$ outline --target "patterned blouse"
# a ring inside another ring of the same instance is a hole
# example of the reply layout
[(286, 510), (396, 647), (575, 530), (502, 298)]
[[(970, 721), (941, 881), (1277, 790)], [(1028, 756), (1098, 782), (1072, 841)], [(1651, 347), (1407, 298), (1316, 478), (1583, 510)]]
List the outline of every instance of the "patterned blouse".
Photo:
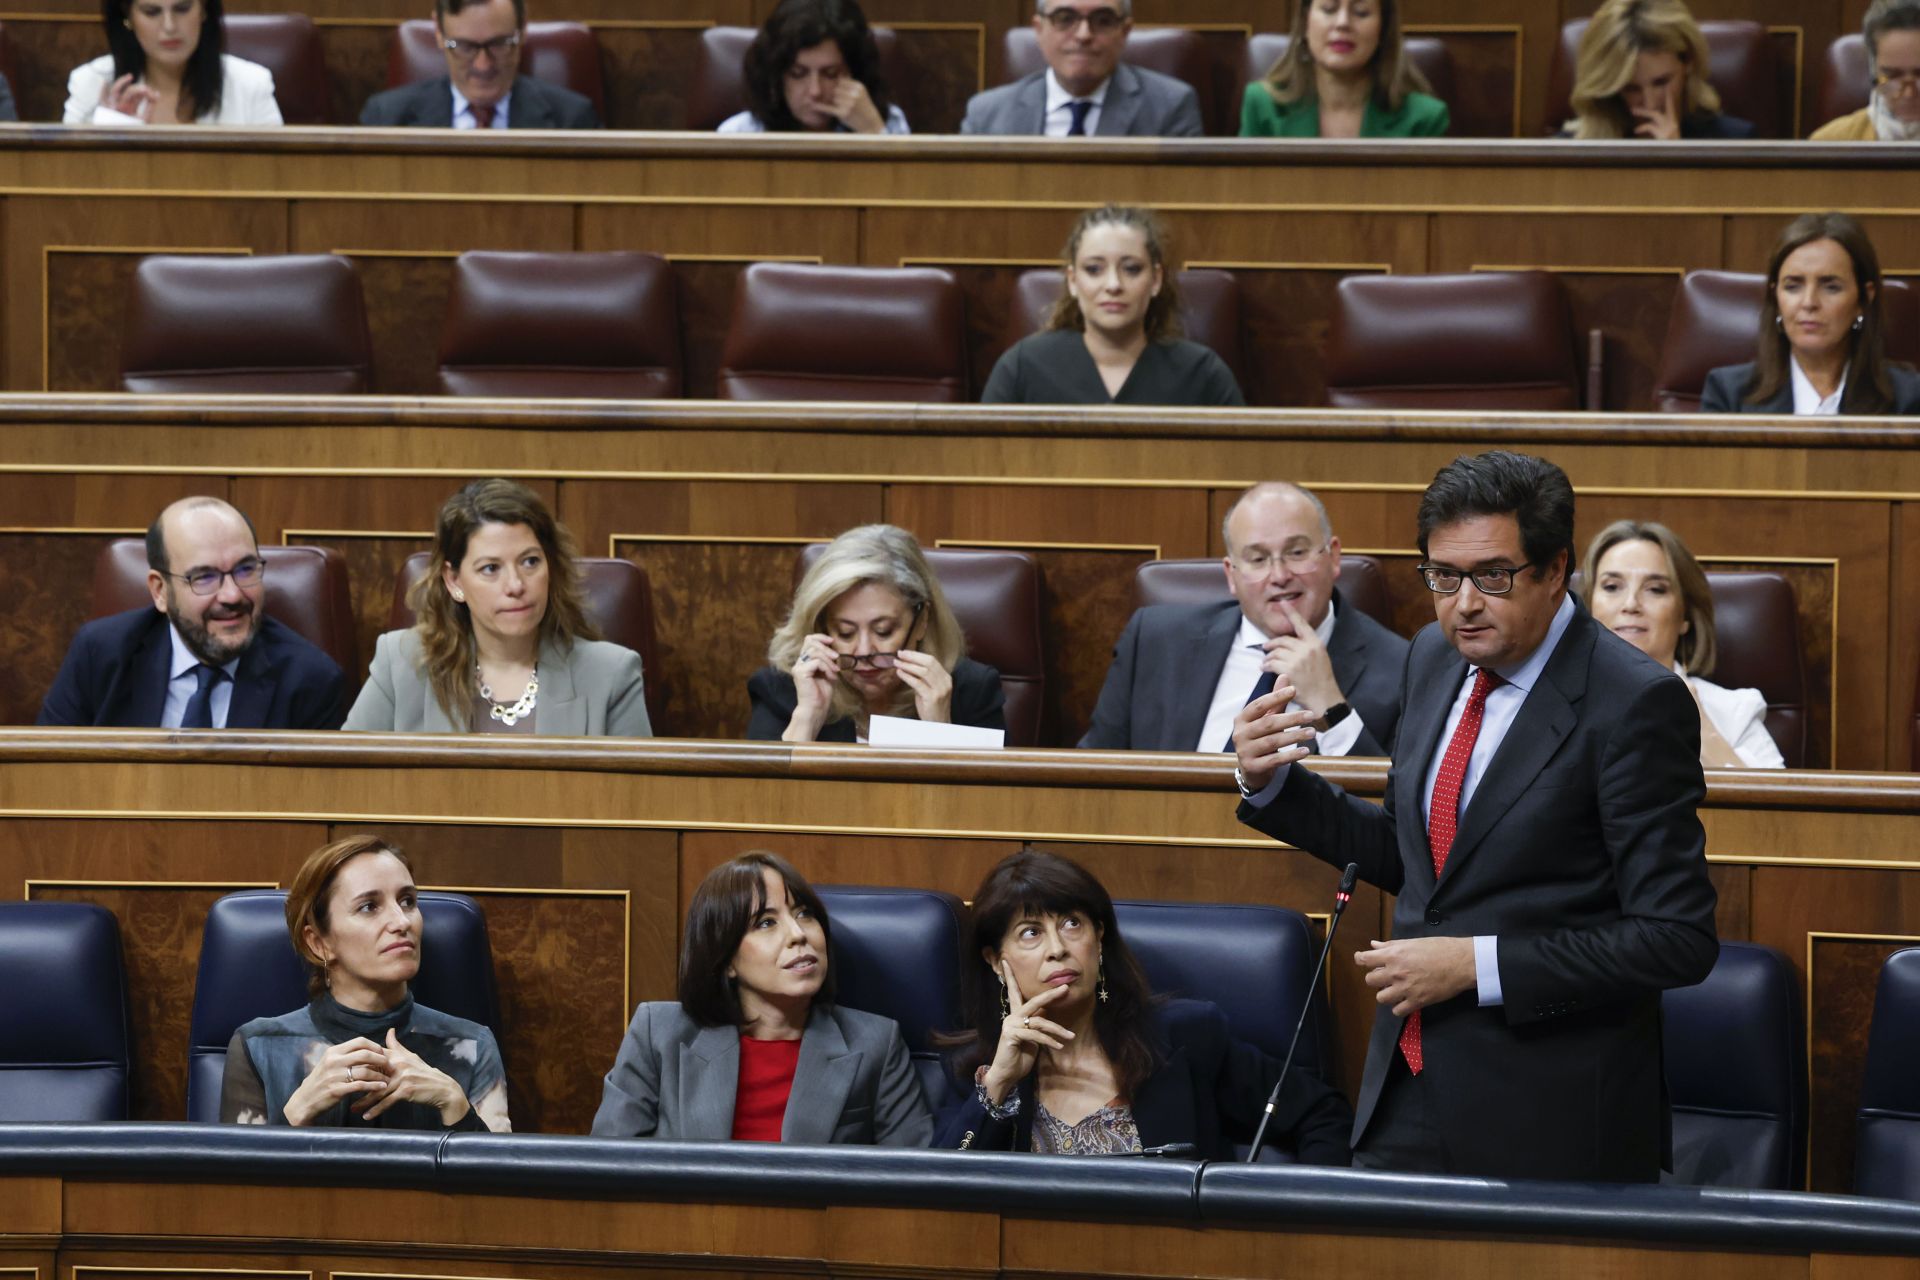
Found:
[(1091, 1113), (1076, 1124), (1069, 1125), (1058, 1118), (1036, 1099), (1035, 1117), (1032, 1129), (1031, 1151), (1040, 1154), (1071, 1155), (1103, 1155), (1136, 1152), (1142, 1149), (1137, 1126), (1128, 1103), (1115, 1099)]

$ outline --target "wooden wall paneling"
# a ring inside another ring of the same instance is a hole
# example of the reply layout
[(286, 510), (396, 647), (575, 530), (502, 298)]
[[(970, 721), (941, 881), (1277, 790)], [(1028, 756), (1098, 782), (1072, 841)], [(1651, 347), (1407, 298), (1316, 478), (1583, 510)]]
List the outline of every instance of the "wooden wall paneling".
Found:
[(1747, 941), (1752, 935), (1752, 867), (1717, 861), (1709, 866), (1709, 873), (1717, 894), (1716, 927), (1719, 937), (1724, 941)]
[(97, 4), (63, 15), (54, 4), (33, 3), (30, 13), (0, 14), (18, 81), (11, 87), (21, 121), (61, 122), (67, 95), (68, 78), (73, 69), (108, 51)]
[(1451, 56), (1455, 73), (1455, 93), (1449, 104), (1450, 136), (1464, 138), (1519, 138), (1523, 116), (1521, 59), (1526, 29), (1521, 25), (1456, 23), (1408, 26), (1407, 35), (1439, 38)]
[[(1842, 0), (1741, 0), (1737, 8), (1724, 14), (1716, 11), (1713, 16), (1741, 17), (1764, 23), (1775, 37), (1776, 51), (1781, 60), (1784, 96), (1803, 119), (1811, 120), (1813, 82), (1812, 69), (1818, 66), (1832, 40), (1842, 33)], [(1792, 136), (1804, 138), (1811, 128), (1805, 126)], [(1843, 29), (1859, 31), (1857, 20)]]
[[(1255, 341), (1248, 354), (1248, 385), (1241, 390), (1249, 405), (1268, 407), (1304, 407), (1328, 403), (1325, 355), (1340, 282), (1352, 276), (1386, 274), (1386, 264), (1358, 263), (1345, 266), (1295, 265), (1279, 268), (1243, 261), (1219, 264), (1234, 272), (1241, 291), (1243, 332)], [(1211, 260), (1191, 265), (1215, 265)]]
[(770, 850), (788, 859), (811, 883), (905, 887), (948, 892), (968, 903), (991, 867), (1020, 848), (1019, 842), (1003, 839), (967, 839), (934, 834), (880, 837), (780, 830), (707, 831), (690, 829), (680, 836), (679, 897), (682, 917), (701, 881), (717, 866), (747, 851)]
[(596, 21), (592, 26), (600, 47), (605, 97), (604, 126), (611, 129), (653, 129), (676, 130), (684, 127), (687, 94), (698, 58), (702, 28), (715, 23), (716, 19), (639, 20), (621, 19)]
[[(1561, 23), (1555, 5), (1519, 0), (1408, 0), (1403, 17), (1410, 31), (1461, 26), (1499, 28), (1502, 38), (1511, 39), (1513, 80), (1510, 92), (1519, 105), (1514, 136), (1537, 137), (1546, 132), (1544, 88), (1550, 56)], [(1462, 46), (1448, 39), (1456, 62), (1456, 79), (1469, 100), (1486, 89), (1464, 90), (1469, 79), (1477, 75), (1498, 76), (1498, 63), (1487, 61), (1488, 55), (1478, 48), (1463, 56)]]
[[(1728, 270), (1759, 274), (1764, 273), (1775, 244), (1792, 219), (1790, 214), (1730, 214), (1725, 219), (1725, 263)], [(1861, 213), (1859, 220), (1873, 241), (1884, 273), (1908, 278), (1909, 285), (1920, 286), (1912, 277), (1920, 271), (1920, 246), (1913, 243), (1910, 218), (1900, 215)]]
[(1920, 764), (1913, 756), (1913, 729), (1916, 705), (1920, 705), (1920, 690), (1916, 689), (1916, 676), (1920, 671), (1920, 591), (1912, 590), (1911, 584), (1920, 583), (1920, 510), (1909, 502), (1892, 505), (1890, 579), (1897, 589), (1889, 614), (1887, 693), (1888, 708), (1886, 757), (1889, 767), (1913, 772)]
[(329, 109), (334, 122), (341, 125), (357, 124), (368, 99), (387, 88), (388, 60), (398, 23), (315, 17), (327, 70)]

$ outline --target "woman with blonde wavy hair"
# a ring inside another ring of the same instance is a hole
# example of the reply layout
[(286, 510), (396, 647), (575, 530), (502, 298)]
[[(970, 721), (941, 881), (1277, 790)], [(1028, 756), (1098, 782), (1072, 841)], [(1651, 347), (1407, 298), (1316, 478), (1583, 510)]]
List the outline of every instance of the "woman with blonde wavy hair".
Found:
[(1717, 140), (1751, 139), (1755, 131), (1751, 122), (1721, 113), (1718, 93), (1709, 82), (1709, 51), (1703, 34), (1683, 0), (1607, 0), (1594, 15), (1579, 43), (1571, 104), (1574, 113), (1561, 135), (1578, 139)]
[(343, 726), (349, 730), (522, 733), (552, 736), (651, 736), (638, 653), (601, 639), (586, 612), (574, 541), (531, 488), (506, 478), (473, 481), (447, 500), (438, 515), (432, 569), (413, 585), (408, 599), (418, 620), (413, 628), (381, 635), (365, 686)]
[(964, 657), (964, 634), (916, 540), (905, 530), (885, 523), (853, 528), (832, 541), (804, 575), (787, 616), (768, 644), (768, 664), (748, 680), (752, 709), (747, 738), (759, 740), (865, 742), (872, 715), (886, 715), (1004, 730), (1004, 696), (998, 670)]

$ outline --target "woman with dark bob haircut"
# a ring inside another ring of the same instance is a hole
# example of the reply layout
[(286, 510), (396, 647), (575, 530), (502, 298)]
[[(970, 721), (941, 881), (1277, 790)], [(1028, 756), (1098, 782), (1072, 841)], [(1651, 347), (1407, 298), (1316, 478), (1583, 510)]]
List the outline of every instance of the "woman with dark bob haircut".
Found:
[(284, 906), (289, 935), (309, 971), (310, 1004), (287, 1015), (252, 1020), (239, 1028), (228, 1047), (221, 1097), (222, 1122), (324, 1127), (510, 1131), (505, 1075), (495, 1038), (486, 1027), (415, 1004), (408, 987), (422, 965), (422, 918), (410, 862), (400, 849), (375, 836), (359, 834), (325, 845), (308, 856), (293, 880)]
[(742, 65), (750, 108), (724, 120), (717, 130), (722, 133), (794, 132), (844, 132), (905, 135), (911, 131), (899, 107), (891, 103), (874, 36), (856, 0), (781, 0), (750, 46)]
[(70, 74), (63, 123), (124, 125), (155, 124), (282, 125), (271, 72), (261, 65), (224, 53), (223, 0), (102, 0), (103, 25), (110, 52), (79, 66)]
[(806, 1144), (835, 1143), (925, 1147), (933, 1124), (901, 1032), (893, 1020), (836, 1005), (830, 968), (830, 926), (824, 906), (804, 877), (775, 853), (744, 853), (714, 869), (701, 883), (689, 908), (679, 965), (678, 1001), (642, 1002), (631, 1020), (591, 1129), (594, 1135), (692, 1141), (744, 1140)]
[[(937, 1147), (1058, 1154), (1116, 1154), (1174, 1144), (1193, 1144), (1200, 1159), (1232, 1158), (1234, 1141), (1249, 1141), (1283, 1065), (1233, 1035), (1220, 1008), (1207, 1001), (1156, 998), (1120, 933), (1109, 895), (1096, 878), (1069, 859), (1028, 848), (999, 862), (973, 896), (972, 943), (983, 964), (963, 966), (963, 984), (974, 1033), (956, 1061), (973, 1083), (973, 1094), (944, 1113)], [(1348, 1165), (1352, 1114), (1341, 1094), (1305, 1071), (1289, 1069), (1270, 1127), (1276, 1145), (1290, 1147), (1304, 1163)]]
[(1920, 377), (1909, 366), (1886, 359), (1882, 296), (1883, 278), (1875, 249), (1862, 224), (1845, 213), (1804, 214), (1786, 227), (1769, 259), (1755, 361), (1711, 370), (1702, 389), (1701, 412), (1813, 415), (1920, 414)]

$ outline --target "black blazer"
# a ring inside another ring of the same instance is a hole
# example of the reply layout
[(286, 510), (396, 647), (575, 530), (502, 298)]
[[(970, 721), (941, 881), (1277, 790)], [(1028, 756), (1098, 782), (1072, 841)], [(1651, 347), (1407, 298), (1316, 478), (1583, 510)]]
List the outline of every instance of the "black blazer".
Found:
[(1701, 112), (1684, 117), (1681, 122), (1681, 136), (1683, 140), (1750, 140), (1756, 136), (1756, 126), (1746, 119), (1721, 113)]
[(1148, 405), (1186, 407), (1245, 406), (1243, 394), (1228, 366), (1214, 350), (1192, 341), (1173, 339), (1148, 343), (1117, 395), (1110, 395), (1079, 330), (1051, 330), (1027, 336), (1000, 356), (981, 395), (982, 404)]
[[(546, 83), (522, 72), (514, 80), (509, 107), (508, 129), (596, 129), (602, 127), (590, 99), (568, 89)], [(443, 76), (387, 90), (373, 96), (364, 106), (359, 123), (369, 126), (452, 127), (451, 78)]]
[[(1189, 1142), (1199, 1148), (1198, 1160), (1233, 1159), (1235, 1141), (1249, 1142), (1281, 1069), (1281, 1062), (1233, 1035), (1222, 1011), (1209, 1001), (1168, 1000), (1151, 1013), (1158, 1065), (1130, 1101), (1142, 1148)], [(1269, 1132), (1272, 1145), (1293, 1152), (1301, 1163), (1347, 1166), (1352, 1158), (1346, 1137), (1352, 1114), (1344, 1098), (1328, 1084), (1298, 1068), (1289, 1068)], [(1031, 1075), (1018, 1085), (1019, 1112), (1012, 1120), (991, 1120), (970, 1084), (965, 1097), (942, 1112), (934, 1148), (1030, 1152), (1035, 1085)]]
[[(1716, 959), (1715, 890), (1709, 880), (1697, 807), (1704, 798), (1697, 707), (1682, 680), (1603, 628), (1576, 604), (1576, 613), (1482, 777), (1461, 819), (1444, 874), (1435, 882), (1424, 817), (1424, 783), (1468, 667), (1434, 624), (1414, 639), (1406, 670), (1404, 712), (1384, 806), (1351, 797), (1310, 769), (1290, 768), (1278, 797), (1262, 810), (1241, 804), (1240, 820), (1338, 867), (1357, 861), (1363, 878), (1395, 896), (1393, 937), (1496, 935), (1503, 1006), (1481, 1008), (1473, 990), (1423, 1010), (1424, 1092), (1453, 1174), (1622, 1181), (1654, 1181), (1670, 1151), (1670, 1121), (1662, 1071), (1660, 991), (1703, 981)], [(1355, 1146), (1372, 1121), (1403, 1022), (1384, 1007), (1377, 1012), (1357, 1105)]]
[[(1080, 748), (1193, 751), (1243, 615), (1237, 599), (1203, 606), (1155, 605), (1135, 611), (1119, 641), (1088, 730), (1079, 743)], [(1408, 642), (1344, 600), (1336, 588), (1334, 598), (1337, 620), (1328, 650), (1335, 676), (1365, 726), (1350, 755), (1383, 756), (1391, 752), (1400, 716), (1401, 684)]]
[[(1758, 404), (1748, 403), (1746, 397), (1754, 379), (1755, 362), (1721, 367), (1710, 371), (1703, 386), (1700, 411), (1704, 413), (1743, 413), (1793, 415), (1794, 408), (1791, 384), (1786, 385), (1770, 400)], [(1902, 363), (1888, 363), (1887, 370), (1894, 397), (1894, 406), (1885, 412), (1894, 415), (1920, 415), (1920, 374)], [(1841, 399), (1840, 412), (1846, 416), (1867, 412), (1856, 405), (1856, 394), (1859, 384), (1850, 378)]]
[[(963, 657), (952, 671), (951, 722), (955, 724), (1005, 730), (1004, 695), (998, 670)], [(768, 666), (754, 673), (747, 683), (752, 707), (746, 738), (750, 740), (780, 740), (798, 703), (790, 673)], [(850, 716), (825, 723), (815, 741), (851, 743), (856, 741), (855, 721)]]
[[(44, 700), (36, 723), (43, 726), (159, 727), (164, 708), (172, 651), (168, 615), (148, 606), (89, 622), (76, 634), (54, 683)], [(346, 716), (346, 678), (332, 658), (275, 618), (263, 616), (257, 638), (243, 655), (235, 675), (226, 727), (232, 729), (338, 729)]]

